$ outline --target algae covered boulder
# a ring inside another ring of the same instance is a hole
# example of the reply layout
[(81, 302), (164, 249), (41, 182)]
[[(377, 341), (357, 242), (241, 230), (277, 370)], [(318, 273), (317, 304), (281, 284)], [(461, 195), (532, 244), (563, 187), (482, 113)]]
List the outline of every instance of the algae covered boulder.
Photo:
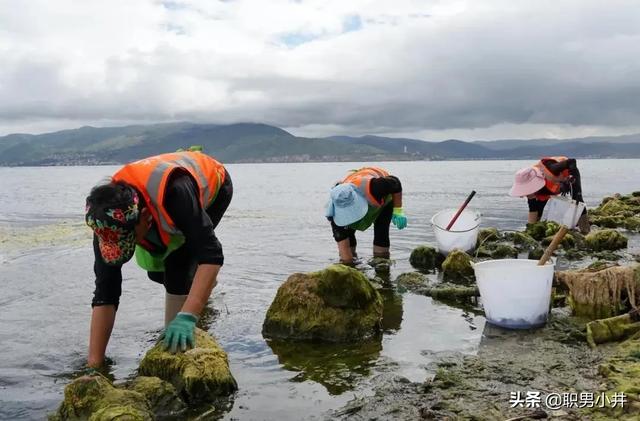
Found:
[(161, 341), (148, 351), (140, 364), (139, 374), (143, 376), (155, 376), (172, 384), (180, 395), (185, 397), (188, 403), (196, 403), (211, 402), (222, 396), (226, 396), (237, 390), (237, 384), (229, 369), (227, 355), (211, 336), (200, 329), (196, 329), (196, 346), (192, 349), (174, 354), (164, 351)]
[(510, 245), (506, 244), (496, 243), (490, 243), (482, 246), (477, 249), (476, 253), (478, 257), (487, 257), (493, 259), (513, 258), (517, 258), (518, 254), (518, 250), (514, 247)]
[(186, 408), (185, 404), (179, 396), (174, 386), (168, 382), (157, 377), (139, 376), (125, 385), (125, 389), (134, 391), (143, 395), (147, 400), (155, 415), (166, 416), (178, 413)]
[(143, 395), (135, 391), (119, 389), (113, 386), (109, 380), (100, 375), (79, 377), (64, 388), (64, 399), (53, 419), (66, 420), (79, 420), (106, 421), (117, 420), (140, 421), (150, 421), (154, 419), (154, 415), (148, 402)]
[(474, 274), (474, 271), (471, 265), (472, 257), (465, 252), (459, 249), (455, 249), (449, 253), (442, 265), (443, 274), (446, 279), (457, 282), (461, 282), (470, 281)]
[(526, 249), (531, 250), (535, 249), (538, 245), (538, 243), (535, 239), (525, 232), (515, 232), (513, 235), (513, 242), (516, 247), (520, 249)]
[(318, 272), (293, 274), (279, 288), (275, 298), (267, 312), (263, 327), (263, 336), (270, 338), (305, 340), (320, 340), (334, 342), (345, 342), (354, 341), (377, 334), (380, 330), (383, 311), (383, 304), (381, 296), (362, 273), (345, 265), (336, 264)]
[(476, 248), (487, 242), (498, 241), (502, 238), (499, 232), (496, 228), (491, 227), (489, 228), (484, 228), (479, 230), (477, 239)]
[(628, 311), (630, 307), (635, 307), (638, 303), (638, 298), (640, 291), (640, 265), (624, 266), (605, 267), (599, 270), (597, 268), (567, 271), (561, 271), (556, 273), (558, 281), (569, 289), (568, 301), (575, 315), (598, 319), (612, 317)]
[[(562, 240), (561, 239), (560, 245), (562, 248), (567, 249), (576, 247), (576, 240), (572, 233), (567, 233)], [(548, 236), (550, 237), (545, 237), (540, 243), (544, 246), (548, 246), (553, 240), (554, 236)]]
[(585, 238), (586, 246), (590, 249), (595, 251), (616, 250), (622, 249), (627, 247), (628, 239), (618, 231), (611, 229), (605, 229), (590, 233)]
[(417, 269), (429, 271), (435, 269), (441, 256), (435, 248), (430, 246), (423, 245), (415, 248), (412, 252), (410, 256), (409, 261), (412, 266)]
[(599, 344), (607, 342), (618, 341), (627, 338), (640, 330), (640, 315), (636, 310), (629, 313), (605, 319), (601, 319), (589, 322), (586, 326), (587, 332), (587, 341), (591, 347), (595, 348)]
[(418, 272), (408, 272), (400, 275), (396, 278), (396, 282), (399, 288), (402, 289), (412, 291), (427, 285), (427, 280), (426, 276)]
[(560, 227), (558, 224), (552, 221), (539, 221), (541, 222), (529, 223), (527, 224), (525, 233), (536, 240), (540, 241), (547, 237), (555, 235), (559, 231)]

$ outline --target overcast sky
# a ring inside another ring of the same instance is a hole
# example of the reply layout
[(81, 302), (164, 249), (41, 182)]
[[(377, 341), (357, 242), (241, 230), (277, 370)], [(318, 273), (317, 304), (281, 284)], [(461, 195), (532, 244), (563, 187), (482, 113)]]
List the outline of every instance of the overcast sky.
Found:
[(126, 0), (0, 0), (0, 135), (16, 132), (39, 133), (91, 124), (96, 126), (173, 121), (220, 123), (253, 121), (273, 124), (303, 136), (380, 134), (410, 136), (429, 140), (501, 138), (560, 137), (640, 132), (640, 5), (637, 0), (481, 0), (458, 1), (362, 0), (188, 0), (184, 1)]

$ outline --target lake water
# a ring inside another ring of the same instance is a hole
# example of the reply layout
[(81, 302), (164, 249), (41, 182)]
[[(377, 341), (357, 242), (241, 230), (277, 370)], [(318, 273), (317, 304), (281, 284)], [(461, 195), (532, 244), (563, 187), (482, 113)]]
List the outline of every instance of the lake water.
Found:
[[(240, 387), (231, 409), (223, 415), (225, 419), (321, 419), (350, 400), (372, 393), (372, 386), (392, 376), (400, 376), (419, 382), (433, 374), (431, 363), (442, 352), (476, 353), (484, 325), (484, 318), (415, 294), (386, 290), (385, 331), (381, 341), (348, 346), (312, 347), (268, 344), (260, 334), (264, 316), (280, 284), (292, 273), (319, 270), (337, 259), (336, 247), (323, 214), (329, 187), (349, 169), (361, 167), (364, 163), (310, 163), (302, 164), (245, 164), (227, 165), (234, 184), (234, 198), (216, 233), (225, 250), (225, 263), (212, 299), (210, 331), (229, 355), (231, 369)], [(94, 276), (90, 231), (83, 223), (84, 199), (93, 184), (113, 173), (118, 167), (76, 167), (0, 168), (0, 420), (41, 419), (60, 402), (64, 386), (82, 367), (85, 361)], [(396, 260), (390, 278), (411, 270), (407, 259), (414, 246), (434, 242), (428, 220), (440, 209), (458, 206), (473, 188), (477, 193), (470, 206), (483, 214), (483, 225), (509, 229), (520, 228), (526, 223), (526, 201), (507, 196), (514, 171), (529, 161), (377, 162), (403, 181), (404, 207), (410, 224), (403, 232), (391, 227), (392, 258)], [(125, 265), (122, 300), (107, 355), (114, 361), (111, 370), (117, 381), (131, 376), (163, 326), (164, 288), (148, 280), (145, 273), (132, 263)], [(604, 195), (640, 190), (640, 160), (579, 160), (586, 204), (594, 207)], [(371, 257), (372, 232), (358, 234), (360, 256)]]

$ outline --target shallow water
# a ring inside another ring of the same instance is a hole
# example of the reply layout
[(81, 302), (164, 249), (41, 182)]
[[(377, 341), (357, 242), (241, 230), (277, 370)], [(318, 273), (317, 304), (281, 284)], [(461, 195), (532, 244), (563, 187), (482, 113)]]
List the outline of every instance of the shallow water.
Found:
[[(241, 387), (225, 419), (319, 419), (355, 397), (366, 395), (380, 379), (396, 374), (418, 382), (431, 375), (429, 364), (442, 352), (476, 353), (485, 319), (421, 296), (387, 289), (383, 339), (356, 345), (317, 347), (266, 342), (261, 335), (262, 321), (279, 285), (293, 272), (317, 270), (336, 260), (336, 248), (322, 212), (329, 187), (349, 169), (361, 167), (362, 163), (312, 163), (308, 164), (241, 164), (228, 166), (235, 186), (234, 199), (217, 232), (225, 251), (225, 263), (212, 299), (213, 314), (209, 330), (229, 354), (231, 369)], [(0, 419), (41, 419), (59, 403), (65, 383), (84, 365), (93, 285), (92, 254), (88, 229), (83, 224), (84, 198), (93, 184), (112, 173), (118, 167), (52, 167), (48, 168), (0, 168)], [(378, 163), (403, 180), (405, 208), (410, 223), (405, 231), (391, 231), (393, 265), (391, 278), (410, 269), (407, 259), (414, 246), (434, 241), (428, 220), (440, 209), (458, 206), (473, 188), (478, 192), (471, 206), (483, 213), (483, 225), (515, 230), (525, 224), (526, 202), (506, 196), (514, 170), (529, 163), (524, 161), (474, 161), (470, 162), (406, 162)], [(119, 380), (131, 375), (162, 327), (163, 290), (132, 263), (124, 267), (123, 295), (108, 353), (113, 360), (112, 373)], [(586, 204), (594, 207), (604, 195), (640, 190), (640, 160), (580, 160)], [(365, 259), (371, 256), (371, 232), (359, 234), (359, 252)]]

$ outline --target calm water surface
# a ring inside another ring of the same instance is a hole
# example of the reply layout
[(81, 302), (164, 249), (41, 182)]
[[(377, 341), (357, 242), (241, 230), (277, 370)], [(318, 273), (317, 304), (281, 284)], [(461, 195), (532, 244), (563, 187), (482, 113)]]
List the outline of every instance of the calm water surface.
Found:
[[(419, 296), (387, 289), (383, 339), (365, 344), (319, 347), (265, 342), (260, 329), (267, 309), (281, 283), (293, 272), (318, 270), (335, 261), (337, 251), (322, 211), (331, 185), (349, 169), (361, 167), (363, 163), (310, 163), (306, 164), (249, 164), (227, 165), (235, 186), (234, 198), (216, 233), (225, 250), (225, 264), (213, 295), (210, 331), (228, 353), (232, 371), (241, 387), (225, 419), (320, 419), (355, 397), (370, 394), (375, 383), (394, 374), (419, 382), (432, 375), (431, 364), (442, 352), (476, 353), (484, 325), (484, 318)], [(90, 232), (83, 224), (84, 199), (92, 185), (113, 173), (118, 167), (54, 167), (46, 168), (0, 168), (0, 419), (41, 419), (60, 402), (64, 386), (83, 364), (86, 353), (93, 280)], [(483, 225), (511, 229), (523, 227), (527, 211), (525, 201), (507, 196), (514, 171), (529, 161), (477, 161), (473, 162), (404, 162), (378, 163), (400, 178), (404, 187), (404, 207), (410, 224), (403, 232), (391, 228), (392, 256), (396, 261), (391, 278), (410, 270), (407, 259), (415, 245), (434, 242), (428, 220), (440, 209), (458, 206), (473, 188), (478, 193), (471, 206), (483, 214)], [(122, 300), (107, 355), (114, 360), (112, 371), (117, 380), (130, 377), (162, 328), (164, 288), (148, 280), (145, 273), (132, 263), (125, 266)], [(585, 200), (594, 207), (603, 195), (640, 190), (640, 160), (580, 160)], [(371, 254), (371, 232), (359, 234), (359, 253), (367, 259)]]

